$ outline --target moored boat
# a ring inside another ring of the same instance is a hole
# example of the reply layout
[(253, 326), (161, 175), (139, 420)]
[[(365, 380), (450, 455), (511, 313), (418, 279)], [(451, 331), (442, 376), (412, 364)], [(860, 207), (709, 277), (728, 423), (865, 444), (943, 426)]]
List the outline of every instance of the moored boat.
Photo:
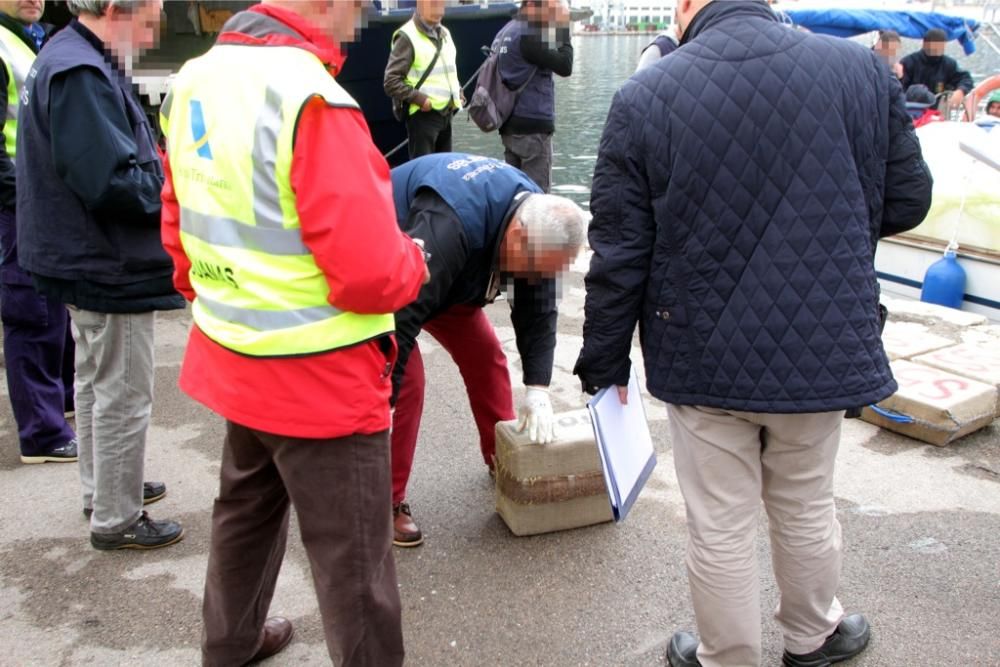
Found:
[[(965, 270), (966, 283), (961, 309), (982, 314), (1000, 322), (1000, 175), (984, 162), (961, 150), (961, 143), (1000, 151), (1000, 128), (989, 129), (989, 124), (962, 123), (946, 121), (929, 123), (917, 129), (924, 155), (935, 180), (931, 210), (923, 223), (910, 232), (883, 239), (878, 244), (875, 259), (876, 270), (884, 292), (920, 299), (926, 270), (942, 257), (949, 244), (955, 243), (958, 264)], [(949, 39), (958, 40), (966, 54), (974, 53), (980, 24), (972, 19), (944, 14), (903, 10), (869, 9), (857, 6), (832, 8), (799, 8), (792, 2), (779, 8), (789, 22), (816, 32), (843, 37), (853, 37), (891, 28), (904, 37), (919, 38), (931, 27), (944, 30)], [(968, 106), (974, 110), (978, 95), (973, 95)], [(982, 94), (991, 84), (983, 83), (978, 91)]]
[[(957, 261), (966, 272), (966, 285), (961, 309), (982, 314), (1000, 322), (1000, 173), (989, 164), (990, 154), (1000, 155), (1000, 128), (989, 130), (972, 123), (938, 122), (928, 124), (917, 129), (925, 159), (932, 172), (934, 187), (931, 210), (923, 223), (909, 232), (880, 240), (875, 259), (877, 274), (885, 292), (919, 298), (927, 268), (941, 257), (950, 243), (957, 243)], [(963, 144), (983, 150), (978, 158), (961, 149)]]

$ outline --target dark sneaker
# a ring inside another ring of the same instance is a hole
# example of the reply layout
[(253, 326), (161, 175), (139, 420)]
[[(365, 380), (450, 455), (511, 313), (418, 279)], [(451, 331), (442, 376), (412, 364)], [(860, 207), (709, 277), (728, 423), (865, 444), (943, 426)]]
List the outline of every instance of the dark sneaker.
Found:
[[(160, 482), (143, 482), (143, 505), (151, 504), (163, 498), (166, 494), (166, 487), (164, 483)], [(93, 511), (92, 508), (83, 508), (83, 515), (88, 519), (91, 517)]]
[(408, 503), (401, 503), (393, 507), (393, 545), (406, 548), (420, 546), (423, 542), (423, 537), (419, 528), (411, 518), (411, 511)]
[(138, 520), (130, 527), (120, 533), (104, 534), (91, 532), (91, 543), (94, 548), (100, 550), (135, 549), (154, 549), (168, 546), (180, 541), (183, 537), (183, 529), (178, 523), (171, 521), (153, 521), (146, 512), (142, 512)]
[(65, 444), (55, 448), (46, 453), (37, 455), (26, 455), (22, 454), (20, 457), (21, 462), (27, 464), (34, 464), (50, 462), (76, 462), (78, 459), (78, 446), (77, 439), (75, 438)]
[(697, 657), (697, 650), (700, 642), (693, 634), (686, 632), (680, 631), (674, 633), (668, 645), (667, 652), (667, 658), (668, 664), (672, 667), (700, 667), (701, 664)]
[(870, 639), (870, 625), (862, 614), (853, 614), (842, 619), (836, 629), (817, 650), (804, 654), (793, 654), (785, 651), (782, 658), (782, 664), (786, 667), (827, 667), (831, 664), (847, 660), (861, 653), (866, 647)]

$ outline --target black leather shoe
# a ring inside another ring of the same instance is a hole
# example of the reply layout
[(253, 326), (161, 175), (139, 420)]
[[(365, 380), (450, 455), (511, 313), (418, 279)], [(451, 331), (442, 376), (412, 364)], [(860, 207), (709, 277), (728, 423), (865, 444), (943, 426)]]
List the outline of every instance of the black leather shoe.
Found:
[[(164, 483), (158, 482), (143, 482), (143, 505), (151, 504), (163, 498), (166, 494), (166, 487)], [(83, 515), (89, 520), (93, 512), (92, 508), (83, 508)]]
[(295, 632), (290, 621), (281, 617), (271, 617), (266, 620), (263, 629), (263, 640), (261, 645), (250, 661), (243, 665), (250, 665), (262, 661), (275, 655), (284, 649), (290, 642)]
[(680, 631), (675, 632), (668, 645), (667, 652), (667, 658), (668, 664), (672, 667), (700, 667), (700, 663), (697, 657), (697, 650), (700, 642), (693, 634), (686, 632)]
[(784, 651), (782, 662), (785, 667), (826, 667), (834, 663), (849, 659), (861, 653), (866, 647), (870, 639), (870, 625), (862, 614), (853, 614), (842, 619), (837, 628), (817, 650), (804, 654), (794, 654)]
[(26, 455), (22, 454), (20, 457), (21, 462), (25, 464), (34, 464), (50, 462), (76, 462), (78, 459), (78, 443), (75, 437), (68, 442), (45, 453), (34, 455)]
[(178, 523), (171, 521), (154, 521), (143, 511), (138, 520), (131, 526), (120, 533), (107, 534), (91, 532), (91, 543), (94, 548), (100, 550), (135, 549), (146, 550), (159, 548), (168, 546), (180, 541), (183, 537), (183, 529)]
[(143, 505), (147, 505), (155, 502), (163, 498), (166, 494), (166, 487), (164, 483), (160, 482), (143, 482)]

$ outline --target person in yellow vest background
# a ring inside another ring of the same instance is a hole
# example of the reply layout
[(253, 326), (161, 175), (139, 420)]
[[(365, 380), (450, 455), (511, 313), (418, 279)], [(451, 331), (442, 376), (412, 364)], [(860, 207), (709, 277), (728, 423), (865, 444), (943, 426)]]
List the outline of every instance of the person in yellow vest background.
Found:
[(229, 18), (212, 50), (184, 64), (160, 110), (167, 151), (163, 197), (163, 244), (175, 262), (175, 287), (191, 301), (194, 322), (181, 371), (180, 386), (185, 392), (226, 419), (218, 497), (215, 501), (203, 609), (203, 665), (240, 665), (276, 654), (292, 640), (292, 623), (268, 613), (285, 550), (290, 510), (294, 506), (311, 567), (329, 653), (336, 665), (400, 666), (404, 658), (400, 602), (392, 553), (389, 440), (391, 376), (397, 354), (393, 314), (414, 300), (428, 275), (422, 249), (397, 227), (388, 165), (374, 145), (358, 105), (334, 79), (346, 59), (341, 45), (357, 36), (364, 2), (339, 0), (267, 0)]
[(452, 116), (466, 102), (458, 78), (456, 61), (457, 51), (449, 31), (441, 22), (444, 15), (445, 0), (417, 0), (414, 16), (392, 35), (392, 49), (384, 76), (384, 89), (387, 95), (401, 105), (407, 131), (409, 158), (413, 158), (436, 152), (450, 152), (452, 148)]
[(8, 391), (18, 431), (21, 461), (25, 463), (73, 462), (78, 460), (78, 446), (75, 434), (65, 416), (73, 409), (74, 348), (66, 308), (60, 301), (45, 298), (36, 291), (29, 276), (18, 264), (16, 225), (16, 142), (20, 100), (27, 75), (46, 36), (46, 31), (39, 22), (44, 9), (43, 0), (12, 0), (0, 2), (0, 84), (6, 93), (0, 113), (0, 277), (0, 317), (3, 323), (3, 341)]

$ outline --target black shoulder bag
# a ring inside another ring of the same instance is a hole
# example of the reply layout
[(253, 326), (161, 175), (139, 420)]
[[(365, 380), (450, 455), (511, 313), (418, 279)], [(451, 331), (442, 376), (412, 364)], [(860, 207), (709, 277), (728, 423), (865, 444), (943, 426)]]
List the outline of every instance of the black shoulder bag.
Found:
[[(444, 37), (443, 34), (436, 47), (434, 55), (429, 65), (425, 70), (414, 87), (414, 91), (419, 90), (434, 68), (443, 46)], [(393, 115), (397, 121), (403, 122), (407, 115), (406, 111), (410, 103), (393, 98), (392, 101), (392, 107)]]

